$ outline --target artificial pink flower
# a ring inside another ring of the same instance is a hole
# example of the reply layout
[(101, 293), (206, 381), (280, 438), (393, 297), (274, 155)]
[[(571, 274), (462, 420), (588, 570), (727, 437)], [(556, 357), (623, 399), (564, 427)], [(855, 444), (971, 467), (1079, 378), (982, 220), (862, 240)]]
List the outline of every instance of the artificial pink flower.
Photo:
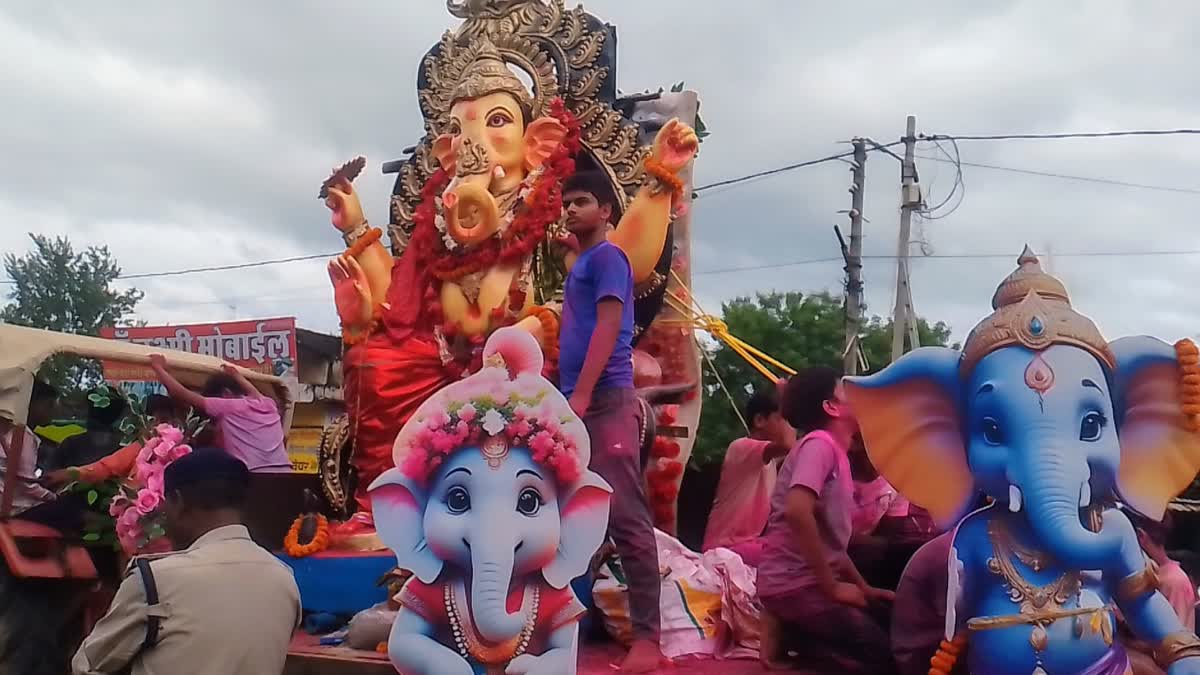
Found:
[(182, 430), (172, 425), (164, 423), (157, 426), (155, 430), (158, 436), (173, 444), (178, 444), (182, 442), (184, 436)]
[(147, 515), (153, 513), (161, 503), (161, 498), (160, 494), (147, 488), (139, 491), (136, 501), (135, 507), (137, 512), (143, 515)]
[(156, 445), (153, 451), (154, 456), (160, 459), (165, 458), (169, 455), (176, 445), (175, 442), (165, 439), (162, 442)]
[(109, 515), (116, 518), (122, 514), (125, 510), (129, 508), (132, 503), (130, 499), (123, 495), (115, 495), (110, 503), (109, 510)]
[(529, 446), (533, 453), (533, 457), (535, 461), (542, 462), (546, 460), (554, 450), (556, 445), (553, 438), (550, 434), (543, 430), (538, 432), (530, 439)]
[(191, 453), (193, 449), (190, 445), (183, 444), (185, 445), (176, 445), (166, 459), (167, 459), (167, 463), (171, 463)]
[(151, 476), (157, 475), (161, 477), (165, 469), (165, 464), (156, 462), (148, 462), (137, 464), (138, 471), (137, 472), (138, 479), (143, 486), (147, 483)]
[(137, 523), (142, 515), (136, 508), (127, 508), (121, 515), (118, 520), (119, 523), (123, 523), (127, 526)]
[(460, 424), (464, 423), (468, 423), (475, 419), (477, 415), (477, 411), (474, 405), (470, 403), (467, 403), (457, 410), (457, 415), (460, 421)]
[(147, 477), (146, 484), (146, 489), (160, 495), (164, 494), (164, 477), (162, 472), (154, 473)]
[(162, 439), (157, 437), (148, 439), (139, 452), (137, 458), (139, 462), (145, 462), (150, 460), (156, 447), (162, 443)]

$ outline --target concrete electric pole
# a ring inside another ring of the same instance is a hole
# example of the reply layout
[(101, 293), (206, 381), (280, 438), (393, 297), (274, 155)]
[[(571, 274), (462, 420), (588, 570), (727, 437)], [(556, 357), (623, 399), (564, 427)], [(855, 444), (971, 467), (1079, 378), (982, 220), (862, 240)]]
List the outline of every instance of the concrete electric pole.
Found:
[(852, 183), (849, 189), (852, 196), (852, 204), (848, 214), (850, 222), (850, 242), (848, 248), (843, 244), (843, 255), (845, 259), (845, 270), (847, 274), (845, 310), (845, 345), (843, 366), (845, 375), (854, 375), (858, 373), (860, 347), (858, 341), (861, 328), (863, 308), (862, 257), (862, 229), (865, 179), (866, 141), (857, 137), (853, 142), (853, 161), (851, 165)]
[(914, 348), (919, 346), (916, 336), (916, 318), (913, 314), (909, 272), (909, 255), (911, 243), (911, 221), (913, 211), (921, 207), (921, 197), (914, 159), (916, 138), (916, 117), (911, 115), (907, 117), (905, 136), (903, 142), (905, 147), (902, 167), (901, 219), (897, 255), (897, 280), (895, 304), (893, 318), (892, 362), (897, 361), (904, 352), (906, 333), (911, 330), (910, 340)]

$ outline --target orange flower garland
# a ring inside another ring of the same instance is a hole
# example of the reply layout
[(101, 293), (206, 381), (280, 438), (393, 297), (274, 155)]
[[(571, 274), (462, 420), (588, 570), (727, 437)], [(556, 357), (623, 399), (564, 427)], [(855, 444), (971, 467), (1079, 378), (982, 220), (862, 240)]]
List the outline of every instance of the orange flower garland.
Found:
[(560, 322), (555, 312), (544, 306), (532, 306), (526, 312), (526, 316), (532, 316), (537, 318), (541, 326), (543, 334), (543, 341), (542, 348), (547, 367), (552, 369), (557, 367), (559, 352), (559, 332)]
[(330, 528), (328, 520), (324, 515), (316, 514), (317, 528), (312, 540), (306, 544), (299, 544), (300, 531), (305, 518), (314, 514), (306, 514), (298, 517), (293, 523), (284, 540), (284, 550), (291, 558), (299, 558), (306, 557), (325, 550), (329, 544)]
[(643, 165), (646, 173), (660, 182), (663, 187), (670, 189), (672, 195), (674, 199), (678, 199), (682, 195), (684, 188), (684, 181), (677, 176), (675, 172), (671, 171), (660, 162), (652, 157), (647, 157)]
[(1200, 432), (1200, 349), (1191, 339), (1185, 339), (1175, 343), (1175, 349), (1181, 373), (1181, 397), (1182, 411), (1185, 417), (1187, 428), (1193, 432)]
[(382, 235), (382, 230), (378, 228), (371, 228), (368, 232), (355, 241), (353, 245), (348, 248), (346, 254), (352, 257), (356, 257), (360, 255), (370, 246), (381, 239)]
[(947, 675), (951, 672), (967, 642), (967, 634), (963, 632), (956, 635), (953, 641), (942, 640), (936, 653), (931, 659), (931, 667), (928, 675)]

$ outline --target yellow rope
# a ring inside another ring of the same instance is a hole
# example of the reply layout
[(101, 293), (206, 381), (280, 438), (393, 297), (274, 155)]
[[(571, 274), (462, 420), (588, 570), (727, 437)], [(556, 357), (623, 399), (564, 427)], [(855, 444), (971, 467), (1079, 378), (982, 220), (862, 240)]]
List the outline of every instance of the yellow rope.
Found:
[(771, 365), (788, 375), (794, 375), (796, 371), (761, 350), (733, 335), (724, 321), (717, 317), (706, 312), (673, 268), (671, 274), (677, 285), (687, 293), (692, 302), (686, 301), (669, 288), (665, 297), (667, 304), (684, 318), (678, 319), (663, 319), (661, 323), (671, 325), (682, 325), (704, 330), (725, 344), (761, 374), (772, 382), (776, 382), (779, 378), (767, 365)]

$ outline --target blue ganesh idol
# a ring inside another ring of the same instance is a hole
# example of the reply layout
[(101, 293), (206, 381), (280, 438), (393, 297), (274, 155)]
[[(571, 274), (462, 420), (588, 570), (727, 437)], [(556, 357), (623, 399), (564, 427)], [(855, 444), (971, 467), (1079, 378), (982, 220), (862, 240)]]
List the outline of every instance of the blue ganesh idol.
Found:
[[(950, 555), (946, 642), (932, 666), (942, 673), (963, 652), (972, 675), (1124, 674), (1130, 672), (1129, 658), (1115, 637), (1118, 614), (1138, 638), (1154, 648), (1154, 658), (1171, 675), (1200, 672), (1200, 639), (1185, 630), (1158, 588), (1154, 569), (1140, 549), (1135, 529), (1117, 504), (1160, 520), (1170, 499), (1186, 487), (1200, 468), (1200, 435), (1195, 430), (1197, 383), (1195, 346), (1186, 341), (1173, 346), (1149, 337), (1130, 337), (1107, 343), (1091, 320), (1076, 312), (1061, 281), (1043, 272), (1037, 257), (1026, 247), (1015, 271), (1000, 284), (992, 300), (994, 312), (975, 327), (961, 351), (941, 347), (917, 349), (874, 376), (847, 379), (846, 391), (860, 421), (865, 444), (876, 467), (902, 493), (947, 526), (958, 522)], [(989, 505), (962, 518), (981, 492), (990, 498)]]
[(370, 486), (378, 532), (403, 568), (414, 573), (397, 598), (402, 605), (387, 643), (391, 661), (403, 675), (570, 675), (576, 672), (578, 622), (585, 611), (568, 584), (584, 573), (606, 534), (611, 488), (588, 468), (590, 441), (585, 427), (553, 385), (541, 375), (543, 359), (539, 344), (521, 328), (500, 328), (485, 343), (483, 370), (432, 395), (402, 428), (392, 450), (396, 465)]

